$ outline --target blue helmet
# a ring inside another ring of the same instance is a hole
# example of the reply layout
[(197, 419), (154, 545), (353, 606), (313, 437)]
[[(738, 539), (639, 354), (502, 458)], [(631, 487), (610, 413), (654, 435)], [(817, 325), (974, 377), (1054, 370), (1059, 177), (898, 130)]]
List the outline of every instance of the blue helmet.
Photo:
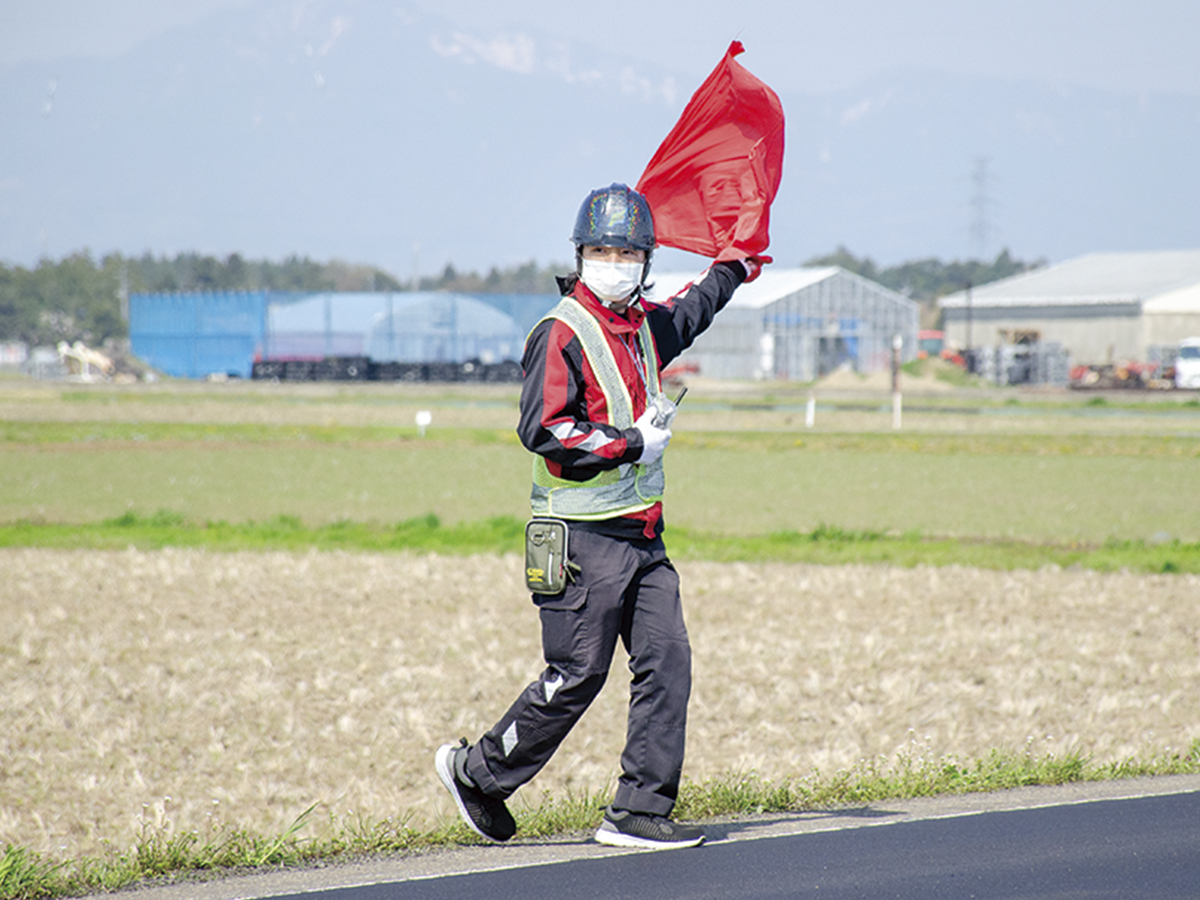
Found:
[(628, 248), (646, 251), (648, 258), (656, 244), (653, 219), (648, 202), (643, 195), (623, 184), (615, 183), (608, 187), (592, 191), (585, 200), (579, 211), (572, 235), (572, 241), (578, 249), (583, 246), (602, 246)]

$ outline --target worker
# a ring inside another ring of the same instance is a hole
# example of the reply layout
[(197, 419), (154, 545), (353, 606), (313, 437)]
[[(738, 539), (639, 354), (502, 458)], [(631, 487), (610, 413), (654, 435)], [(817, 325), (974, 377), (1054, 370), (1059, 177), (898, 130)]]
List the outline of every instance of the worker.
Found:
[(504, 802), (544, 766), (604, 685), (619, 638), (628, 654), (632, 677), (626, 741), (617, 788), (595, 837), (601, 844), (659, 849), (695, 846), (705, 840), (702, 828), (672, 821), (684, 759), (687, 706), (691, 687), (691, 652), (681, 606), (678, 577), (662, 541), (663, 453), (670, 439), (674, 405), (660, 390), (660, 372), (706, 329), (743, 281), (757, 276), (763, 261), (756, 257), (716, 263), (678, 295), (660, 304), (644, 299), (656, 241), (651, 209), (642, 195), (620, 183), (591, 192), (582, 205), (574, 227), (575, 273), (558, 281), (564, 299), (530, 332), (525, 345), (518, 435), (535, 457), (531, 503), (534, 516), (563, 524), (570, 564), (569, 579), (558, 593), (533, 593), (540, 616), (545, 668), (478, 743), (444, 744), (435, 754), (436, 769), (467, 825), (486, 839), (503, 842), (515, 834), (516, 825)]

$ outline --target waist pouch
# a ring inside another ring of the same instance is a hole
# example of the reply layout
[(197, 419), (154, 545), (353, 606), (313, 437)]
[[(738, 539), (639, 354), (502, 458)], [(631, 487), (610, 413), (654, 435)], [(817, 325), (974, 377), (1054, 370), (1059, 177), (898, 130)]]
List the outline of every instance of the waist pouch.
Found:
[(525, 580), (527, 589), (532, 593), (549, 595), (561, 593), (579, 568), (568, 561), (568, 528), (564, 521), (551, 518), (533, 518), (527, 524), (525, 530)]

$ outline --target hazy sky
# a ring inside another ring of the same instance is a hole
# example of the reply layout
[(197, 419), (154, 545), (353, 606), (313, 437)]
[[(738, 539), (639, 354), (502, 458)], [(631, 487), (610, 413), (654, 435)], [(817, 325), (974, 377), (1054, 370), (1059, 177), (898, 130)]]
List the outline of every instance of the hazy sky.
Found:
[[(1139, 93), (1158, 90), (1200, 95), (1200, 3), (1195, 0), (920, 0), (916, 3), (892, 0), (765, 0), (737, 5), (722, 0), (612, 0), (594, 6), (546, 0), (406, 0), (413, 5), (447, 17), (462, 27), (490, 30), (541, 29), (549, 34), (622, 48), (636, 55), (653, 56), (669, 68), (703, 77), (733, 37), (741, 39), (753, 54), (753, 71), (778, 89), (818, 91), (846, 87), (879, 71), (897, 66), (918, 66), (956, 73), (1029, 79)], [(248, 0), (5, 0), (0, 5), (0, 65), (67, 55), (114, 56), (164, 29), (191, 22), (217, 8), (250, 5)]]
[[(355, 9), (424, 11), (440, 21), (425, 32), (456, 45), (549, 45), (558, 40), (600, 47), (619, 58), (646, 59), (671, 73), (681, 95), (701, 82), (735, 37), (747, 45), (746, 68), (790, 99), (837, 90), (844, 113), (822, 118), (840, 136), (836, 152), (799, 141), (790, 144), (789, 192), (773, 216), (774, 237), (798, 259), (844, 244), (889, 264), (928, 255), (954, 257), (979, 250), (967, 240), (977, 159), (995, 163), (986, 173), (993, 242), (1026, 257), (1059, 259), (1082, 251), (1195, 246), (1197, 234), (1193, 148), (1200, 95), (1200, 0), (772, 0), (739, 5), (722, 0), (617, 0), (590, 5), (553, 0), (0, 0), (0, 68), (30, 61), (25, 82), (36, 85), (26, 108), (37, 112), (58, 83), (48, 62), (68, 56), (115, 58), (170, 29), (188, 26), (218, 11), (270, 5), (273, 11), (313, 13), (293, 20), (356, 16)], [(77, 248), (170, 251), (190, 248), (268, 256), (288, 252), (371, 260), (402, 272), (409, 266), (407, 249), (420, 242), (431, 266), (511, 264), (524, 252), (546, 261), (562, 251), (561, 227), (531, 215), (527, 234), (511, 243), (466, 234), (452, 217), (438, 224), (414, 218), (396, 240), (387, 228), (362, 222), (362, 234), (322, 229), (322, 218), (300, 216), (285, 229), (237, 229), (245, 217), (222, 205), (202, 226), (200, 205), (186, 213), (133, 190), (122, 204), (27, 152), (21, 169), (8, 159), (0, 176), (5, 252), (24, 261)], [(848, 128), (865, 110), (882, 111), (863, 82), (901, 67), (947, 75), (969, 96), (961, 76), (984, 78), (989, 96), (1035, 97), (1033, 113), (1021, 107), (1001, 132), (976, 120), (974, 133), (961, 128), (964, 106), (913, 111), (938, 126), (938, 146), (925, 147), (917, 130), (909, 133), (904, 179), (887, 169), (895, 157)], [(1096, 153), (1062, 159), (1062, 139), (1078, 133)], [(1116, 92), (1101, 112), (1079, 87)], [(1060, 218), (1049, 224), (1042, 203), (1054, 192)], [(455, 139), (485, 147), (488, 137), (464, 132)], [(1074, 122), (1071, 110), (1090, 110), (1089, 122)], [(598, 124), (610, 128), (617, 119), (606, 109)], [(1070, 195), (1056, 166), (1069, 168)], [(1186, 94), (1186, 99), (1143, 96), (1152, 93)], [(39, 139), (23, 132), (26, 151)], [(571, 214), (564, 201), (555, 223)], [(260, 17), (233, 17), (246, 27)], [(274, 200), (294, 202), (286, 191)]]

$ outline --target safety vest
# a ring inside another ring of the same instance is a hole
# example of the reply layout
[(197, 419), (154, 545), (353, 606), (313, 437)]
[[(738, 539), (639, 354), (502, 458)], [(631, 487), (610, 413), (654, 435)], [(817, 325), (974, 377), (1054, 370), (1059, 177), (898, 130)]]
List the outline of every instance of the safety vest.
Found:
[[(626, 463), (581, 482), (558, 478), (550, 473), (544, 457), (534, 454), (531, 506), (534, 514), (581, 520), (607, 519), (643, 510), (662, 500), (665, 482), (661, 456), (649, 465)], [(634, 427), (633, 403), (600, 323), (573, 298), (565, 297), (542, 321), (553, 318), (565, 323), (579, 339), (585, 355), (605, 397), (611, 425), (622, 430)], [(659, 394), (659, 364), (647, 317), (643, 319), (636, 335), (646, 366), (648, 401)]]

